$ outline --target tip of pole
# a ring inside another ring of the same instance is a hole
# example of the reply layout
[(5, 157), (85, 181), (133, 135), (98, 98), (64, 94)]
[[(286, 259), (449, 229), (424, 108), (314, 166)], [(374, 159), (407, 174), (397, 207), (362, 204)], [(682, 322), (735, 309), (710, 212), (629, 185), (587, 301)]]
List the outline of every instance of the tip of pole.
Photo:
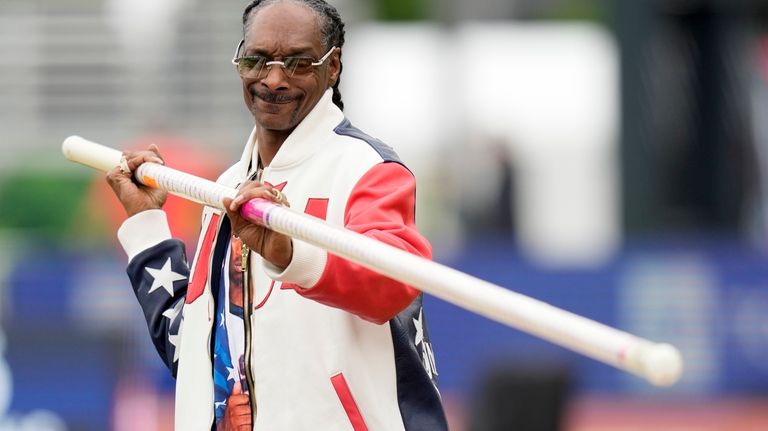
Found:
[(661, 344), (655, 344), (646, 351), (643, 360), (643, 368), (644, 374), (647, 380), (654, 385), (659, 386), (670, 386), (676, 383), (681, 377), (683, 370), (683, 361), (682, 356), (678, 349), (669, 344), (663, 343)]
[(74, 148), (80, 141), (81, 143), (84, 139), (77, 135), (71, 135), (63, 140), (61, 149), (63, 154), (66, 158), (71, 160), (71, 157), (70, 157), (73, 146)]

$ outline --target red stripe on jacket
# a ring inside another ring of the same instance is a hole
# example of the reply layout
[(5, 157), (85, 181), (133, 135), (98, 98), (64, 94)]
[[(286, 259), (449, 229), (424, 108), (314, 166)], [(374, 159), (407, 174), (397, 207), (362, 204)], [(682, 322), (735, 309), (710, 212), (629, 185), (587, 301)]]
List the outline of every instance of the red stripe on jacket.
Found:
[(202, 244), (202, 249), (198, 255), (193, 274), (190, 280), (185, 301), (187, 304), (191, 303), (201, 296), (208, 279), (210, 264), (210, 258), (213, 250), (214, 242), (218, 227), (218, 223), (220, 216), (217, 214), (212, 214), (211, 219), (208, 225)]
[(357, 404), (354, 398), (343, 374), (339, 373), (331, 377), (331, 382), (353, 428), (353, 431), (368, 431), (367, 427)]
[[(350, 194), (346, 203), (344, 224), (346, 228), (422, 257), (431, 258), (431, 245), (417, 230), (415, 224), (415, 180), (411, 172), (398, 163), (381, 163), (371, 168), (357, 183)], [(345, 310), (367, 320), (380, 324), (387, 322), (408, 306), (421, 293), (412, 287), (329, 253), (324, 271), (316, 285), (308, 289), (296, 288), (299, 294), (327, 305)]]

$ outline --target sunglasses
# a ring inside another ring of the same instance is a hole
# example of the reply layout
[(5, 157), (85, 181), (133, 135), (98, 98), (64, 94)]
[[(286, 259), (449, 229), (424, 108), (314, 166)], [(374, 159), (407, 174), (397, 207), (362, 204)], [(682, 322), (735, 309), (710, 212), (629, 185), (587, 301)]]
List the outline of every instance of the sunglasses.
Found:
[(325, 55), (318, 60), (310, 57), (294, 56), (296, 57), (285, 57), (282, 61), (274, 60), (261, 55), (246, 56), (238, 57), (245, 40), (241, 40), (236, 49), (234, 57), (231, 62), (235, 65), (240, 76), (244, 78), (263, 79), (268, 73), (272, 66), (279, 65), (284, 71), (288, 77), (306, 75), (312, 72), (313, 68), (320, 66), (329, 58), (336, 48), (334, 45)]

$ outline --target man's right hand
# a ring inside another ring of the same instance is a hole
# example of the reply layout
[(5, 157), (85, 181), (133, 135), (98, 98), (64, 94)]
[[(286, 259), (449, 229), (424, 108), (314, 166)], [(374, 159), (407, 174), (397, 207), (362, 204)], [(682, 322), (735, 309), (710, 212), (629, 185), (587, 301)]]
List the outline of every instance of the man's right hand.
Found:
[(239, 382), (236, 382), (234, 386), (233, 391), (227, 399), (227, 403), (224, 416), (217, 425), (217, 431), (252, 431), (252, 418), (249, 395), (243, 393)]
[(163, 190), (148, 187), (140, 184), (133, 180), (133, 174), (140, 165), (145, 162), (164, 163), (156, 145), (150, 144), (148, 150), (124, 153), (130, 172), (122, 172), (120, 166), (115, 167), (107, 173), (106, 179), (127, 212), (128, 218), (140, 212), (151, 209), (158, 209), (162, 207), (167, 197), (167, 192)]

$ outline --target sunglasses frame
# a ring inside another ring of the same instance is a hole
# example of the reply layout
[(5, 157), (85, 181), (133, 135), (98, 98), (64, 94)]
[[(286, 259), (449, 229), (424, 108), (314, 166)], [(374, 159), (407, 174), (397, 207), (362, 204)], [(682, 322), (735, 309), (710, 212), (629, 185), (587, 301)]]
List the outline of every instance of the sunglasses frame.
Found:
[[(290, 72), (286, 65), (285, 61), (274, 60), (266, 61), (257, 75), (261, 75), (261, 70), (266, 68), (268, 72), (273, 65), (280, 65), (289, 77), (293, 77), (295, 71), (295, 67)], [(237, 46), (231, 62), (237, 68), (238, 68), (240, 61), (245, 58), (254, 57), (256, 56), (244, 56), (238, 57), (244, 43), (244, 39), (241, 39)], [(323, 64), (338, 47), (332, 46), (327, 53), (317, 60), (312, 59), (311, 67), (317, 67)], [(312, 58), (310, 57), (298, 57), (301, 58)], [(243, 76), (238, 70), (238, 73)]]

